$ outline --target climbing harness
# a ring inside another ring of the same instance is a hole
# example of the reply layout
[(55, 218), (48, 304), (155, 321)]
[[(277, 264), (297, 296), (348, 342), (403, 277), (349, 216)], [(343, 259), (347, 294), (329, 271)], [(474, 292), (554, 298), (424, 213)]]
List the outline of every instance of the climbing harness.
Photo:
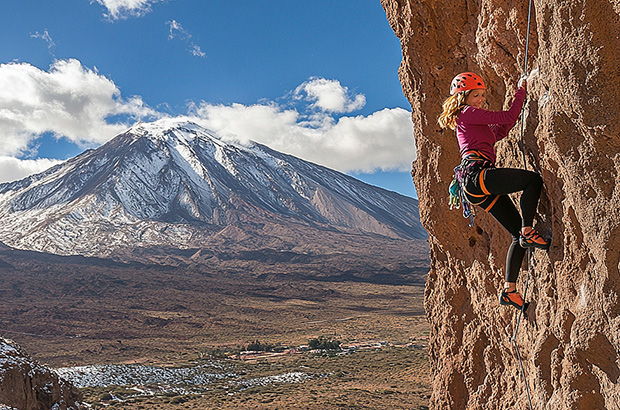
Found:
[(464, 168), (463, 161), (460, 165), (454, 168), (454, 176), (449, 188), (449, 200), (450, 210), (455, 208), (458, 209), (462, 206), (463, 210), (463, 216), (469, 219), (469, 227), (473, 226), (475, 215), (475, 210), (473, 204), (468, 199), (465, 193), (464, 182), (467, 172)]
[(494, 203), (495, 196), (473, 194), (467, 191), (466, 187), (469, 180), (473, 177), (480, 176), (486, 168), (492, 167), (491, 161), (480, 152), (475, 150), (464, 152), (461, 163), (454, 169), (454, 176), (449, 188), (449, 201), (450, 209), (463, 207), (463, 216), (469, 219), (469, 227), (473, 227), (474, 219), (476, 215), (474, 205), (482, 206), (487, 212)]
[(467, 175), (467, 171), (463, 165), (464, 165), (463, 161), (460, 165), (454, 168), (454, 176), (449, 188), (449, 199), (450, 211), (454, 208), (459, 209), (462, 205), (463, 211), (463, 216), (469, 219), (469, 227), (473, 226), (475, 215), (475, 209), (473, 204), (468, 200), (464, 186), (465, 184), (465, 179)]

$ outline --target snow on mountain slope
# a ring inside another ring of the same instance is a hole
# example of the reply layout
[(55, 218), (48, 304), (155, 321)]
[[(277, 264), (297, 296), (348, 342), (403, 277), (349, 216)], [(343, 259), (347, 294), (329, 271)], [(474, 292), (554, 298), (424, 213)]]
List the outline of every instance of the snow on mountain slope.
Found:
[(426, 234), (420, 224), (416, 200), (366, 184), (343, 174), (273, 150), (260, 144), (242, 145), (223, 142), (204, 128), (189, 122), (167, 119), (136, 125), (98, 149), (91, 150), (41, 173), (19, 181), (0, 184), (0, 241), (17, 248), (65, 254), (105, 255), (120, 247), (155, 246), (195, 247), (205, 238), (229, 226), (244, 222), (285, 224), (289, 221), (319, 228), (373, 233), (396, 238), (425, 238)]

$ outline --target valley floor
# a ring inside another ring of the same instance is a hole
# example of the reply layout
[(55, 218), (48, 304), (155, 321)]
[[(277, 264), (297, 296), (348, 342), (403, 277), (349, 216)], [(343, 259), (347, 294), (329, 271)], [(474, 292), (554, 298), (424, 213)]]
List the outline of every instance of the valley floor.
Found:
[(297, 382), (276, 382), (248, 387), (241, 385), (233, 387), (227, 382), (215, 383), (206, 391), (199, 394), (188, 394), (170, 393), (145, 396), (129, 397), (136, 394), (135, 390), (111, 387), (95, 389), (82, 389), (88, 402), (95, 408), (140, 409), (289, 409), (404, 409), (417, 410), (428, 409), (430, 393), (429, 367), (425, 348), (415, 347), (389, 347), (381, 349), (354, 353), (349, 355), (328, 357), (309, 353), (281, 358), (275, 361), (266, 360), (254, 363), (228, 362), (231, 371), (244, 375), (243, 380), (256, 380), (294, 372), (310, 375), (310, 378)]
[[(213, 270), (208, 260), (200, 264), (179, 263), (168, 265), (128, 264), (86, 260), (45, 256), (39, 260), (30, 254), (23, 257), (15, 250), (0, 254), (6, 266), (0, 268), (0, 336), (15, 340), (32, 356), (52, 367), (81, 366), (103, 364), (133, 364), (147, 366), (182, 366), (203, 361), (217, 361), (231, 367), (237, 381), (290, 374), (303, 374), (302, 381), (266, 383), (262, 386), (231, 387), (230, 380), (224, 380), (199, 393), (167, 393), (129, 398), (128, 387), (109, 386), (83, 389), (88, 402), (96, 406), (130, 409), (327, 409), (354, 408), (377, 409), (425, 409), (429, 398), (429, 368), (424, 344), (429, 328), (423, 307), (425, 275), (428, 269), (427, 242), (393, 242), (380, 253), (373, 254), (360, 248), (358, 255), (329, 256), (328, 263), (313, 265), (307, 261), (286, 264), (250, 259), (220, 262)], [(318, 336), (344, 343), (386, 342), (381, 349), (360, 350), (352, 354), (331, 357), (310, 352), (245, 360), (236, 357), (252, 343), (285, 347), (300, 347)], [(110, 400), (111, 396), (124, 397), (124, 401)]]

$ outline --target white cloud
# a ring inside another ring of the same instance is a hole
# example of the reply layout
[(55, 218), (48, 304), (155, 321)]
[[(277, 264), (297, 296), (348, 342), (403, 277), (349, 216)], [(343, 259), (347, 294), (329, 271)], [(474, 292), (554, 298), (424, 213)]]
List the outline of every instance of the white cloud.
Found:
[[(191, 119), (212, 130), (223, 139), (245, 142), (252, 140), (289, 154), (345, 172), (373, 172), (377, 170), (408, 170), (416, 155), (410, 111), (399, 108), (386, 108), (366, 116), (349, 116), (341, 114), (362, 106), (366, 98), (361, 94), (353, 95), (337, 81), (312, 78), (282, 100), (251, 105), (202, 103), (191, 108)], [(84, 147), (94, 147), (107, 141), (125, 130), (136, 120), (165, 116), (145, 105), (139, 96), (124, 99), (115, 83), (93, 69), (85, 68), (78, 60), (58, 60), (46, 72), (27, 63), (0, 64), (0, 136), (0, 174), (3, 181), (21, 178), (31, 173), (39, 172), (54, 164), (55, 160), (20, 160), (13, 157), (36, 153), (36, 140), (47, 132), (58, 138), (65, 138)]]
[[(416, 157), (416, 153), (413, 135), (413, 125), (410, 112), (401, 108), (386, 108), (367, 116), (345, 117), (340, 118), (336, 124), (327, 130), (323, 138), (327, 149), (331, 148), (331, 156), (330, 161), (333, 168), (340, 168), (347, 171), (373, 172), (377, 170), (394, 170), (407, 171), (411, 169), (411, 163)], [(320, 157), (320, 152), (316, 155)]]
[(400, 108), (391, 109), (387, 108), (367, 116), (342, 117), (338, 119), (326, 114), (315, 115), (308, 120), (295, 109), (285, 109), (273, 103), (247, 106), (242, 104), (220, 105), (203, 103), (195, 109), (196, 121), (208, 128), (224, 139), (246, 142), (252, 140), (266, 145), (274, 149), (344, 172), (358, 171), (371, 173), (380, 170), (409, 170), (412, 162), (416, 156), (413, 134), (413, 126), (410, 112)]
[(192, 35), (185, 30), (179, 22), (175, 20), (172, 20), (165, 23), (169, 25), (169, 34), (168, 39), (170, 40), (178, 38), (188, 44), (188, 51), (193, 55), (199, 57), (205, 57), (206, 53), (203, 52), (200, 47), (191, 40)]
[(365, 105), (366, 100), (364, 94), (353, 94), (336, 80), (313, 77), (296, 88), (294, 92), (277, 102), (268, 102), (252, 105), (234, 104), (230, 105), (203, 103), (193, 108), (194, 120), (213, 131), (223, 139), (243, 142), (255, 141), (280, 151), (344, 172), (361, 172), (370, 173), (380, 170), (408, 171), (416, 157), (416, 150), (413, 135), (413, 125), (410, 112), (401, 108), (386, 108), (368, 115), (348, 116), (342, 114), (358, 110)]
[(176, 36), (180, 35), (184, 37), (191, 37), (183, 28), (181, 24), (175, 20), (172, 20), (165, 23), (169, 25), (169, 39), (174, 39)]
[(129, 123), (109, 121), (111, 116), (122, 116), (132, 121), (157, 114), (142, 102), (141, 97), (122, 98), (120, 91), (113, 81), (93, 70), (83, 67), (78, 60), (56, 60), (50, 67), (49, 71), (45, 71), (26, 63), (0, 64), (0, 145), (0, 155), (20, 155), (27, 151), (29, 144), (46, 132), (50, 132), (57, 137), (63, 137), (82, 146), (87, 146), (103, 143), (128, 127)]
[(42, 34), (37, 31), (35, 34), (31, 34), (31, 38), (41, 39), (47, 43), (48, 49), (50, 53), (53, 53), (53, 50), (55, 46), (55, 43), (47, 30), (45, 30)]
[(298, 86), (294, 93), (297, 98), (301, 98), (305, 95), (307, 100), (314, 101), (310, 107), (324, 111), (339, 113), (349, 113), (360, 109), (364, 107), (366, 103), (365, 95), (361, 94), (353, 95), (349, 92), (347, 87), (343, 87), (339, 81), (313, 77), (309, 80)]
[(61, 162), (60, 160), (49, 159), (23, 160), (12, 157), (0, 156), (0, 182), (8, 182), (22, 179), (30, 175), (42, 172), (51, 167)]
[(204, 57), (207, 55), (201, 50), (200, 46), (197, 45), (192, 43), (189, 48), (189, 52), (193, 55), (197, 57)]
[(107, 9), (107, 13), (103, 15), (111, 21), (121, 19), (125, 19), (129, 17), (139, 17), (147, 13), (151, 10), (151, 4), (155, 3), (162, 0), (91, 0), (91, 5), (94, 1)]

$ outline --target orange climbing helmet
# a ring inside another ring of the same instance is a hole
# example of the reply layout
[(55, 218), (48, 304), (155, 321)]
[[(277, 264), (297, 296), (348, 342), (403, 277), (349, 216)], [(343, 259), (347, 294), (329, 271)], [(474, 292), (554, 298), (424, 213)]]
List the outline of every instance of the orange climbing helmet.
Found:
[(452, 81), (450, 88), (450, 95), (453, 95), (459, 92), (471, 90), (476, 89), (487, 89), (482, 79), (477, 75), (471, 72), (465, 72), (457, 75)]

